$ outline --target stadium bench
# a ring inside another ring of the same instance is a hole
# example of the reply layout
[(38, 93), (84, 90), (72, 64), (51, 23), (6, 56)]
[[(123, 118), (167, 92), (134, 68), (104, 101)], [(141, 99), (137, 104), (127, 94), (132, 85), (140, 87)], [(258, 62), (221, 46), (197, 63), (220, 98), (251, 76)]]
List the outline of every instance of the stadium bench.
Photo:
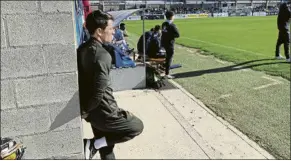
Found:
[(162, 71), (160, 67), (165, 63), (165, 58), (148, 58), (147, 60), (147, 64), (151, 65), (151, 66), (155, 67), (155, 68), (159, 73), (163, 73), (163, 69)]

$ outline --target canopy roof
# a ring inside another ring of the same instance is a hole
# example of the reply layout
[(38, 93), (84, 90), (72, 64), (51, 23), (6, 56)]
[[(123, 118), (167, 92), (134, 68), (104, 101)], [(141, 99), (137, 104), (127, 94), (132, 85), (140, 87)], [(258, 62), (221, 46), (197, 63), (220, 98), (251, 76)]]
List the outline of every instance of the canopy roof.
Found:
[(106, 12), (108, 13), (114, 17), (114, 21), (113, 26), (115, 27), (119, 25), (124, 19), (126, 19), (134, 13), (141, 10), (142, 9), (132, 9), (128, 10), (114, 11)]

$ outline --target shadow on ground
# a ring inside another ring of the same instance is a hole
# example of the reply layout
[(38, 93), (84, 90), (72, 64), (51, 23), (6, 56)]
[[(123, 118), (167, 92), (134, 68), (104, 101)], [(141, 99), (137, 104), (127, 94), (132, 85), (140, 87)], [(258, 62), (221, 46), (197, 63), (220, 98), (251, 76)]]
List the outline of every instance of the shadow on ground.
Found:
[[(241, 63), (229, 66), (224, 67), (216, 68), (211, 69), (194, 71), (180, 73), (172, 74), (177, 78), (183, 78), (199, 76), (206, 74), (216, 73), (229, 72), (245, 69), (247, 69), (259, 66), (277, 64), (285, 64), (289, 62), (287, 62), (277, 61), (273, 59), (257, 59), (259, 60), (254, 60)], [(269, 60), (273, 60), (277, 62), (263, 62), (262, 64), (262, 61), (271, 61)], [(251, 64), (254, 63), (256, 64)], [(261, 63), (258, 63), (259, 62)]]
[(76, 118), (81, 116), (80, 112), (79, 97), (79, 91), (75, 92), (75, 93), (67, 104), (56, 117), (50, 127), (50, 130), (53, 130), (59, 127), (60, 127), (65, 124)]

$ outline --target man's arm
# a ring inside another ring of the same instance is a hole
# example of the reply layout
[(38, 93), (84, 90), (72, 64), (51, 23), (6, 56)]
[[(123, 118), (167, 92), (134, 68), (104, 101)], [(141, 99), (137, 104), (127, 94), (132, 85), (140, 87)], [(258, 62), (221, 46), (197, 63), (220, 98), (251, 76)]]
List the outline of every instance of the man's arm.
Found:
[(122, 44), (123, 42), (124, 40), (125, 42), (125, 39), (122, 32), (119, 30), (118, 31), (117, 29), (116, 34), (118, 38), (118, 41), (116, 41), (116, 44)]
[(101, 59), (96, 60), (95, 64), (94, 81), (93, 93), (93, 97), (91, 102), (91, 106), (96, 107), (98, 107), (100, 104), (102, 100), (106, 89), (110, 80), (109, 77), (109, 73), (111, 65), (110, 55), (106, 55), (109, 53), (103, 54), (103, 53), (100, 55), (105, 55), (100, 58)]
[(172, 24), (173, 32), (174, 39), (175, 38), (179, 38), (180, 36), (179, 32), (175, 24)]

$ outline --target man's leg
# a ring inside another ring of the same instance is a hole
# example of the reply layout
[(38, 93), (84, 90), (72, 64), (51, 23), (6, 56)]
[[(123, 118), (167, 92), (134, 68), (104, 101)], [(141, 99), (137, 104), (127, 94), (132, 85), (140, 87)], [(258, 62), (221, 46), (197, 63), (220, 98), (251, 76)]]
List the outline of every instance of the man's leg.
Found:
[[(129, 112), (122, 110), (118, 112), (118, 116), (113, 116), (110, 118), (106, 118), (106, 120), (98, 120), (98, 117), (94, 116), (91, 116), (91, 124), (95, 138), (95, 140), (90, 139), (90, 143), (95, 145), (94, 146), (90, 145), (90, 147), (95, 147), (92, 149), (90, 149), (90, 151), (98, 149), (100, 149), (100, 153), (101, 157), (105, 159), (107, 158), (111, 158), (115, 157), (113, 152), (113, 148), (116, 143), (120, 143), (125, 142), (134, 138), (134, 137), (139, 135), (143, 130), (143, 124), (141, 120)], [(108, 147), (109, 148), (104, 148), (104, 147)]]
[(174, 49), (168, 48), (166, 50), (166, 59), (165, 70), (165, 74), (168, 75), (169, 75), (169, 72), (173, 56), (174, 52)]
[(285, 33), (284, 48), (286, 59), (289, 59), (290, 57), (289, 53), (290, 41), (290, 33), (286, 32), (288, 33)]
[(280, 47), (282, 43), (282, 40), (281, 42), (280, 38), (279, 36), (276, 44), (276, 47), (275, 56), (278, 57), (280, 56)]
[(115, 145), (111, 145), (111, 146), (104, 147), (99, 149), (100, 157), (102, 160), (115, 160), (115, 155), (113, 151)]
[[(100, 157), (103, 160), (115, 160), (115, 155), (113, 149), (114, 149), (114, 145), (109, 146), (103, 147), (99, 149)], [(99, 139), (107, 135), (107, 134), (95, 128), (91, 125), (91, 126), (94, 136), (95, 139)]]
[(144, 127), (142, 121), (131, 113), (127, 111), (122, 110), (118, 112), (118, 116), (119, 117), (115, 116), (106, 120), (105, 120), (104, 124), (98, 124), (92, 123), (92, 126), (106, 133), (106, 139), (107, 145), (113, 145), (117, 143), (120, 143), (125, 142), (132, 139), (136, 136), (137, 136), (142, 132)]

